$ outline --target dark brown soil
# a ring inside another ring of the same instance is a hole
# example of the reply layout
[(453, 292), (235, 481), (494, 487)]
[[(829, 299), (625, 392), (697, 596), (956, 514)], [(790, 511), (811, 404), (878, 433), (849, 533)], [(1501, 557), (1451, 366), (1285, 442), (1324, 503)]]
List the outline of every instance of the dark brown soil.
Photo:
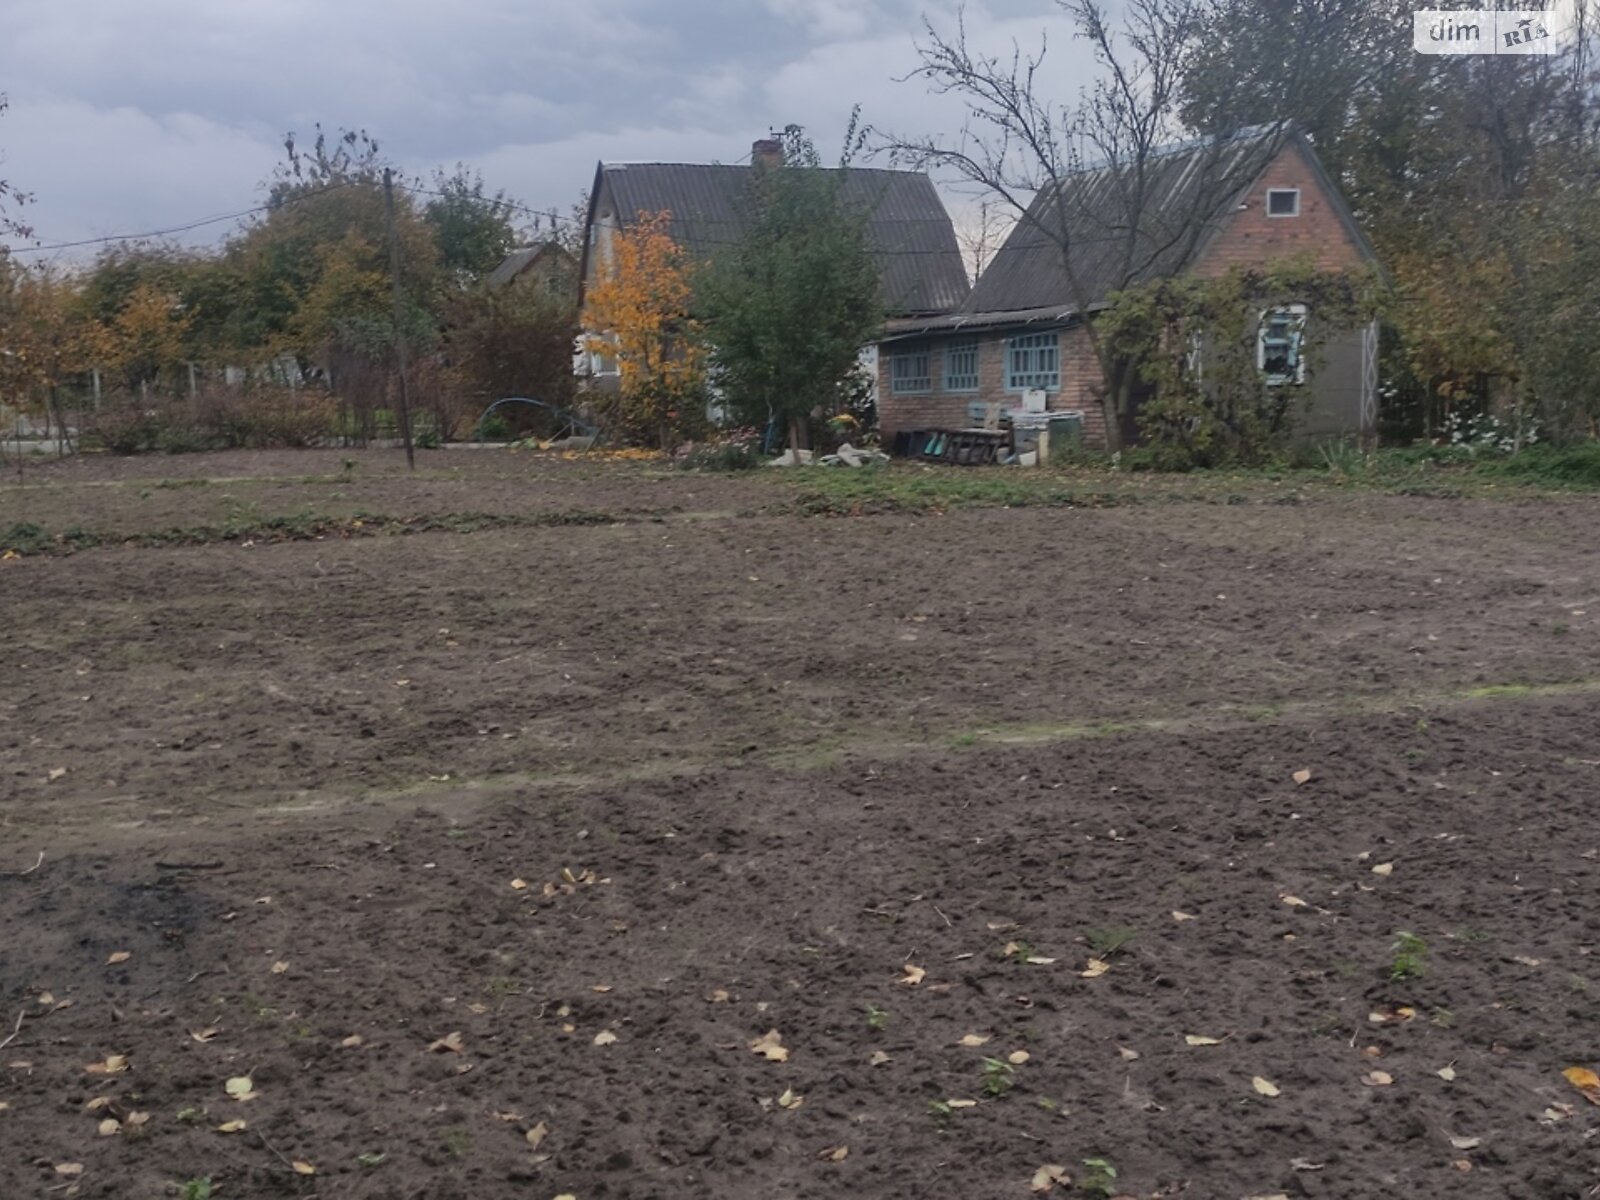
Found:
[[(226, 1197), (1026, 1197), (1039, 1166), (1108, 1159), (1124, 1195), (1580, 1198), (1600, 1185), (1600, 1114), (1560, 1074), (1600, 1064), (1597, 651), (1600, 563), (1590, 502), (1447, 502), (1367, 495), (1302, 505), (964, 513), (832, 521), (768, 515), (335, 542), (106, 551), (0, 563), (8, 635), (0, 716), (0, 932), (0, 1040), (0, 1124), (0, 1196), (156, 1197), (202, 1177)], [(652, 481), (623, 470), (561, 483), (561, 504), (610, 511)], [(682, 513), (756, 512), (742, 490), (766, 483), (686, 478)], [(1393, 981), (1397, 931), (1422, 938), (1421, 974)], [(774, 1028), (791, 1055), (769, 1063), (749, 1043)], [(997, 1082), (986, 1092), (983, 1062), (1028, 1054)], [(223, 1084), (247, 1073), (259, 1095), (233, 1101)], [(62, 483), (68, 496), (115, 490), (87, 479)], [(120, 1074), (84, 1070), (125, 1055)]]

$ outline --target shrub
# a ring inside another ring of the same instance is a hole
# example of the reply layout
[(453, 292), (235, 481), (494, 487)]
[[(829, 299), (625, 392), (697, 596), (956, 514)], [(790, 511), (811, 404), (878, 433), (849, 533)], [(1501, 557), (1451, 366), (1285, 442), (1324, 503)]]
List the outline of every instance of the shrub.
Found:
[(673, 456), (673, 466), (683, 469), (729, 472), (752, 469), (762, 462), (760, 450), (761, 434), (759, 430), (747, 427), (728, 431), (709, 441), (699, 443), (689, 442), (678, 447)]

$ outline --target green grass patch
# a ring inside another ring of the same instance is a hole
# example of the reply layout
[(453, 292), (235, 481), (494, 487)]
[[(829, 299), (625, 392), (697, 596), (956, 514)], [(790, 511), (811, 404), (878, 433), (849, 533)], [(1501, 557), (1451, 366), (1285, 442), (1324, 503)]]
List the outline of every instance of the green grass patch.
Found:
[(926, 512), (969, 507), (1108, 507), (1141, 502), (1131, 488), (1116, 487), (1116, 475), (1101, 472), (1075, 476), (1057, 472), (1003, 468), (930, 467), (900, 464), (876, 468), (784, 472), (778, 480), (797, 488), (792, 508), (803, 515), (855, 515), (890, 512)]

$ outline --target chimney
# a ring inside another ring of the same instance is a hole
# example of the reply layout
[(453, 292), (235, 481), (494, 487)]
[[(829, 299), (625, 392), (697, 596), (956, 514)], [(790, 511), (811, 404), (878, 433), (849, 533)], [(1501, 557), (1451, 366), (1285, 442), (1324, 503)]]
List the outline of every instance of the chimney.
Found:
[(751, 161), (753, 166), (767, 168), (778, 167), (784, 165), (784, 151), (782, 142), (778, 137), (770, 136), (757, 140), (752, 144)]

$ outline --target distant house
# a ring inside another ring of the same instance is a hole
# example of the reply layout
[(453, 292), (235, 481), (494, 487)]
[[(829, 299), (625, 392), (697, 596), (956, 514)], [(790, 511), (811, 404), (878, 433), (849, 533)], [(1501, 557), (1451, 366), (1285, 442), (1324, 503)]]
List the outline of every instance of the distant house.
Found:
[[(581, 277), (585, 288), (592, 284), (611, 260), (614, 239), (643, 215), (670, 212), (670, 234), (693, 260), (710, 261), (740, 236), (753, 167), (745, 165), (655, 163), (599, 163), (591, 190)], [(867, 210), (869, 246), (879, 265), (882, 300), (890, 317), (907, 319), (949, 312), (961, 304), (969, 292), (969, 282), (952, 222), (929, 176), (919, 172), (849, 168), (844, 191), (845, 198)], [(781, 162), (782, 146), (776, 139), (762, 139), (752, 145), (751, 163)], [(590, 352), (588, 371), (601, 379), (617, 374), (614, 359)], [(868, 367), (875, 366), (875, 346), (864, 347)], [(585, 330), (586, 336), (604, 335), (604, 330)]]
[(553, 297), (567, 297), (576, 302), (579, 282), (579, 265), (575, 256), (557, 241), (545, 241), (514, 250), (486, 276), (485, 281), (489, 288), (497, 290), (515, 286), (519, 288), (531, 287)]
[[(1083, 325), (1119, 286), (1117, 253), (1132, 222), (1123, 199), (1126, 181), (1103, 169), (1082, 171), (1063, 180), (1061, 200), (1042, 192), (961, 304), (942, 314), (891, 320), (880, 348), (879, 414), (886, 447), (899, 432), (973, 427), (998, 408), (1010, 412), (1042, 399), (1048, 411), (1081, 413), (1085, 444), (1106, 445), (1102, 375)], [(1239, 172), (1211, 169), (1210, 179), (1246, 180), (1230, 195), (1211, 198), (1203, 227), (1193, 222), (1202, 172), (1217, 161), (1215, 142), (1174, 147), (1152, 159), (1147, 181), (1155, 200), (1144, 208), (1141, 232), (1152, 249), (1134, 284), (1189, 271), (1202, 277), (1306, 255), (1323, 271), (1353, 270), (1376, 260), (1373, 250), (1309, 143), (1295, 130), (1272, 133), (1253, 131), (1223, 146), (1222, 154), (1250, 155)], [(1309, 317), (1303, 305), (1289, 304), (1261, 314), (1258, 361), (1272, 386), (1306, 387), (1310, 404), (1296, 428), (1302, 435), (1372, 434), (1376, 425), (1377, 327), (1332, 334), (1322, 348), (1323, 366), (1307, 381), (1297, 331)], [(1195, 241), (1165, 240), (1187, 220), (1195, 232)], [(1124, 417), (1123, 442), (1137, 441), (1136, 413)], [(1045, 231), (1066, 228), (1069, 258)], [(1051, 223), (1062, 210), (1070, 215), (1064, 223)]]

